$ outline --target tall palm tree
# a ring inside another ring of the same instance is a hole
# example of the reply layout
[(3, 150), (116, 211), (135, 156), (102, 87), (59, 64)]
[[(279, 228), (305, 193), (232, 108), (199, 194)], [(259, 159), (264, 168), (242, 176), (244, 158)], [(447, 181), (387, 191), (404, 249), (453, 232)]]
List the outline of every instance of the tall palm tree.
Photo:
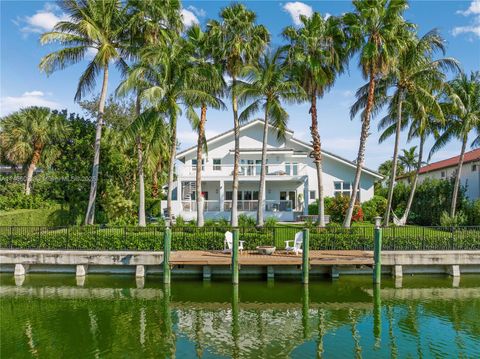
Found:
[[(435, 29), (419, 38), (414, 34), (406, 41), (406, 47), (400, 51), (396, 65), (390, 68), (387, 76), (379, 79), (377, 85), (378, 96), (376, 98), (376, 107), (388, 102), (390, 114), (395, 111), (396, 115), (392, 116), (396, 124), (394, 132), (388, 131), (384, 135), (395, 134), (395, 140), (393, 156), (392, 171), (390, 177), (387, 204), (384, 220), (386, 226), (389, 222), (397, 167), (400, 138), (402, 126), (403, 105), (406, 98), (412, 98), (412, 101), (417, 101), (435, 106), (439, 106), (435, 99), (435, 92), (431, 91), (441, 89), (445, 80), (445, 74), (442, 70), (458, 70), (458, 62), (452, 58), (431, 59), (437, 50), (445, 54), (444, 40)], [(362, 98), (352, 108), (353, 113), (366, 104), (368, 95), (367, 90), (367, 84), (362, 89)], [(386, 97), (386, 92), (393, 89), (393, 94)]]
[(289, 40), (289, 60), (291, 65), (292, 75), (302, 86), (310, 103), (311, 124), (310, 129), (312, 140), (313, 150), (311, 155), (316, 166), (319, 203), (318, 220), (319, 226), (325, 227), (323, 183), (321, 145), (320, 135), (318, 130), (317, 107), (317, 98), (322, 96), (333, 84), (337, 75), (343, 72), (349, 54), (346, 35), (342, 28), (341, 19), (331, 16), (326, 19), (318, 13), (314, 13), (310, 18), (304, 16), (300, 17), (302, 24), (301, 28), (289, 27), (285, 28), (282, 35)]
[(375, 88), (378, 77), (386, 75), (396, 65), (397, 55), (404, 46), (408, 35), (409, 24), (403, 18), (403, 13), (408, 7), (408, 0), (354, 0), (355, 13), (346, 13), (344, 20), (352, 39), (352, 47), (358, 48), (360, 52), (359, 57), (360, 66), (364, 77), (369, 80), (367, 101), (362, 116), (362, 125), (359, 148), (356, 163), (356, 171), (349, 206), (343, 223), (344, 227), (350, 227), (354, 207), (357, 200), (357, 195), (362, 169), (364, 163), (366, 142), (369, 135), (370, 120), (375, 100)]
[(277, 129), (279, 139), (284, 137), (288, 119), (288, 114), (282, 106), (282, 102), (286, 102), (291, 103), (300, 100), (303, 96), (303, 91), (296, 81), (288, 78), (288, 68), (285, 66), (283, 57), (284, 53), (283, 49), (279, 49), (272, 54), (265, 54), (256, 65), (246, 66), (242, 74), (246, 77), (246, 81), (239, 81), (237, 89), (240, 104), (249, 103), (238, 119), (241, 123), (246, 121), (255, 113), (262, 109), (264, 114), (264, 122), (262, 146), (261, 168), (257, 214), (257, 226), (263, 226), (264, 222), (263, 214), (265, 202), (265, 188), (268, 130), (270, 124)]
[(85, 218), (85, 224), (94, 224), (95, 205), (100, 159), (100, 145), (102, 134), (103, 117), (108, 83), (110, 62), (115, 62), (118, 68), (122, 70), (126, 68), (127, 47), (124, 42), (126, 34), (124, 30), (125, 16), (125, 9), (120, 0), (91, 0), (87, 1), (75, 0), (65, 0), (59, 4), (63, 11), (68, 15), (69, 19), (65, 21), (61, 21), (56, 24), (51, 32), (44, 33), (41, 37), (41, 44), (58, 43), (64, 48), (44, 56), (40, 63), (40, 69), (48, 74), (84, 60), (92, 49), (96, 54), (89, 62), (86, 69), (81, 76), (78, 85), (75, 100), (79, 101), (87, 92), (94, 90), (98, 74), (103, 71), (103, 79), (98, 109), (98, 114), (96, 126), (95, 147), (89, 201)]
[[(225, 107), (219, 96), (222, 95), (226, 85), (224, 80), (221, 66), (214, 61), (211, 55), (212, 51), (208, 48), (209, 42), (207, 36), (198, 25), (193, 25), (187, 32), (187, 36), (188, 42), (192, 56), (190, 76), (189, 82), (191, 87), (204, 92), (210, 96), (206, 99), (204, 98), (198, 101), (194, 101), (187, 110), (187, 116), (191, 122), (194, 129), (198, 132), (197, 149), (196, 184), (196, 200), (197, 226), (202, 227), (204, 224), (204, 208), (201, 177), (202, 173), (202, 168), (203, 148), (206, 147), (205, 128), (207, 117), (207, 104), (216, 109)], [(200, 107), (200, 116), (195, 112), (194, 106)]]
[(47, 164), (60, 155), (54, 146), (59, 140), (68, 136), (68, 127), (63, 116), (53, 112), (48, 108), (42, 107), (29, 107), (16, 112), (0, 120), (0, 147), (6, 159), (14, 164), (21, 164), (27, 166), (25, 186), (25, 194), (30, 195), (33, 175), (40, 161), (42, 161)]
[(232, 226), (238, 226), (237, 204), (239, 180), (238, 175), (239, 159), (240, 157), (239, 136), (238, 101), (236, 89), (237, 81), (244, 66), (255, 62), (271, 39), (268, 31), (263, 25), (256, 25), (256, 14), (252, 11), (248, 10), (243, 4), (234, 4), (223, 9), (220, 13), (221, 21), (212, 20), (207, 24), (210, 47), (213, 51), (213, 55), (217, 63), (221, 63), (225, 72), (231, 79), (230, 94), (233, 114), (235, 145), (232, 196), (231, 221)]
[(456, 171), (454, 187), (451, 204), (450, 216), (455, 217), (457, 199), (460, 183), (462, 168), (469, 135), (480, 125), (480, 72), (472, 72), (469, 77), (463, 73), (448, 83), (445, 93), (444, 113), (446, 121), (443, 133), (439, 136), (431, 150), (429, 157), (448, 143), (451, 139), (455, 138), (461, 141), (461, 147), (460, 156)]

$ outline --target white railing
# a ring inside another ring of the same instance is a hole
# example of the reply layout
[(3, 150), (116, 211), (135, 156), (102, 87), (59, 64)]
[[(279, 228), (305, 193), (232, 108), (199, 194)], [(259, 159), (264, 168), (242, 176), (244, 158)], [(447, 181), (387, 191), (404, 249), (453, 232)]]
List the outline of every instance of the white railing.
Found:
[[(204, 200), (204, 211), (209, 212), (216, 212), (220, 211), (220, 202), (215, 200)], [(181, 201), (182, 205), (182, 210), (185, 212), (196, 212), (196, 201), (194, 200), (183, 200)]]
[(291, 212), (293, 208), (292, 203), (294, 201), (288, 200), (266, 200), (265, 203), (265, 210), (268, 212), (285, 212), (283, 211)]
[[(305, 175), (307, 166), (304, 164), (296, 163), (298, 164), (290, 163), (282, 163), (280, 164), (268, 164), (266, 171), (267, 176), (300, 176)], [(233, 176), (233, 171), (234, 167), (233, 164), (227, 164), (215, 165), (208, 163), (202, 167), (202, 174), (209, 176)], [(261, 172), (261, 164), (239, 164), (239, 176), (260, 176)], [(177, 165), (177, 174), (180, 176), (193, 176), (196, 174), (196, 170), (195, 166), (189, 166), (181, 164), (182, 165)]]

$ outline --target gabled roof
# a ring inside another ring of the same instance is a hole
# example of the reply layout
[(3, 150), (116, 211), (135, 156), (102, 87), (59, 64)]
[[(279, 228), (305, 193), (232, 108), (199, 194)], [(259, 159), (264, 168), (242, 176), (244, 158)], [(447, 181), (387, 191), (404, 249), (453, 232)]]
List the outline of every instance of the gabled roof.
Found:
[[(351, 167), (356, 168), (356, 163), (327, 151), (322, 149), (322, 155), (326, 156), (338, 161)], [(207, 143), (213, 142), (229, 136), (229, 135), (233, 135), (234, 131), (233, 128), (229, 130), (224, 132), (209, 139), (207, 139)], [(306, 148), (310, 151), (314, 150), (310, 144), (295, 138), (291, 136), (290, 141), (291, 141), (300, 145)], [(257, 119), (239, 127), (241, 131), (257, 124), (263, 124), (263, 120)], [(195, 145), (178, 153), (176, 157), (177, 159), (182, 157), (189, 153), (195, 151), (197, 146)], [(373, 170), (363, 167), (363, 171), (377, 178), (382, 179), (383, 175)], [(293, 136), (293, 131), (289, 129), (285, 129), (287, 133)], [(272, 127), (272, 125), (268, 125)]]
[[(434, 171), (450, 167), (457, 166), (460, 159), (460, 155), (436, 162), (430, 164), (421, 168), (419, 172), (420, 174)], [(464, 158), (464, 164), (471, 162), (480, 160), (480, 148), (465, 153)]]

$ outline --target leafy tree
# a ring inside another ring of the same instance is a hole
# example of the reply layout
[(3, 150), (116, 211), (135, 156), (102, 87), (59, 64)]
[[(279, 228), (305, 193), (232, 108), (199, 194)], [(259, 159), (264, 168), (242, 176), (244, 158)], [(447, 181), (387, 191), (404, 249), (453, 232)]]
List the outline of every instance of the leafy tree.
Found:
[(321, 97), (333, 84), (337, 75), (343, 71), (349, 54), (346, 35), (342, 28), (341, 19), (333, 16), (324, 19), (319, 13), (315, 13), (309, 18), (305, 16), (300, 17), (302, 24), (301, 28), (287, 27), (282, 33), (289, 41), (289, 57), (293, 78), (300, 83), (310, 104), (311, 125), (310, 129), (313, 147), (312, 156), (316, 165), (319, 200), (319, 208), (318, 217), (319, 226), (325, 226), (324, 213), (321, 143), (318, 129), (317, 108), (317, 97)]
[(451, 217), (455, 217), (456, 206), (459, 189), (462, 168), (469, 135), (480, 125), (480, 72), (472, 72), (469, 77), (463, 73), (448, 83), (448, 86), (445, 91), (445, 101), (443, 104), (446, 121), (443, 129), (443, 133), (439, 136), (430, 152), (430, 156), (443, 147), (452, 139), (455, 138), (461, 141), (461, 149), (455, 177), (455, 184), (453, 189), (450, 214)]
[(239, 143), (239, 129), (238, 106), (237, 81), (244, 66), (255, 62), (259, 57), (264, 49), (270, 41), (270, 36), (267, 29), (261, 25), (256, 25), (256, 14), (252, 11), (248, 10), (243, 4), (234, 4), (223, 9), (220, 13), (221, 21), (212, 20), (207, 24), (210, 48), (214, 50), (213, 55), (217, 63), (222, 64), (223, 69), (231, 79), (230, 98), (231, 96), (233, 115), (235, 144), (232, 197), (231, 222), (232, 227), (238, 225), (237, 211), (238, 189), (239, 183), (238, 172), (240, 152)]
[(272, 54), (263, 56), (257, 65), (246, 66), (242, 74), (246, 77), (246, 81), (239, 81), (237, 89), (240, 104), (248, 103), (248, 105), (241, 114), (239, 118), (240, 122), (245, 122), (255, 113), (261, 109), (264, 113), (264, 122), (262, 146), (261, 169), (257, 215), (257, 225), (263, 226), (264, 222), (263, 213), (264, 207), (266, 168), (267, 153), (268, 131), (270, 125), (276, 129), (280, 139), (284, 137), (288, 119), (288, 114), (282, 106), (282, 101), (289, 103), (297, 101), (303, 97), (303, 91), (296, 81), (287, 77), (288, 69), (284, 64), (282, 57), (283, 51), (279, 49)]
[[(352, 215), (357, 197), (357, 192), (360, 181), (361, 173), (364, 162), (366, 142), (369, 134), (371, 113), (374, 109), (375, 95), (375, 87), (379, 77), (385, 76), (390, 70), (396, 66), (398, 53), (405, 45), (410, 24), (405, 21), (402, 15), (408, 6), (407, 0), (354, 0), (353, 4), (355, 8), (355, 13), (347, 13), (344, 17), (344, 21), (351, 36), (352, 42), (352, 47), (359, 49), (359, 61), (363, 76), (369, 80), (367, 100), (362, 115), (362, 125), (359, 148), (356, 162), (357, 166), (349, 205), (344, 222), (344, 227), (350, 227)], [(350, 117), (355, 117), (356, 112), (353, 106)]]
[(411, 172), (416, 166), (418, 159), (418, 155), (416, 152), (417, 146), (413, 146), (408, 149), (402, 149), (403, 154), (398, 156), (399, 161), (401, 165), (405, 168), (407, 172)]
[(41, 162), (48, 167), (55, 158), (59, 156), (59, 150), (55, 143), (68, 136), (69, 129), (65, 122), (64, 117), (44, 107), (29, 107), (16, 112), (1, 119), (0, 126), (0, 144), (5, 157), (12, 163), (27, 166), (25, 186), (25, 194), (30, 196), (32, 178), (37, 167)]
[(95, 145), (89, 201), (85, 218), (85, 224), (94, 224), (95, 203), (97, 192), (97, 186), (100, 161), (100, 145), (102, 134), (103, 118), (108, 83), (110, 62), (114, 62), (120, 70), (125, 69), (128, 46), (125, 43), (126, 33), (124, 29), (125, 21), (125, 9), (120, 0), (91, 0), (87, 1), (73, 0), (65, 0), (59, 4), (68, 16), (68, 20), (58, 22), (51, 32), (44, 33), (41, 37), (41, 44), (58, 43), (64, 48), (44, 56), (40, 63), (40, 69), (48, 74), (84, 60), (91, 50), (96, 51), (95, 55), (80, 78), (74, 100), (79, 101), (84, 95), (95, 88), (96, 78), (101, 71), (103, 71), (103, 79), (99, 102), (95, 141)]

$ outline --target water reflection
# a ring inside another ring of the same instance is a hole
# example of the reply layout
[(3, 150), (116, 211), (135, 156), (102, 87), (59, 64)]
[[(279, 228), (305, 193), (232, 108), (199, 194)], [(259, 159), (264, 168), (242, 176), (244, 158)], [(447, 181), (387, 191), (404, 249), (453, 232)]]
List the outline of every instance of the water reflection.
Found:
[(452, 287), (452, 278), (405, 278), (400, 289), (394, 280), (385, 280), (381, 287), (371, 285), (370, 278), (346, 277), (334, 282), (314, 282), (307, 286), (294, 282), (244, 282), (237, 286), (216, 281), (204, 283), (198, 281), (176, 282), (170, 285), (161, 285), (161, 278), (148, 278), (143, 283), (127, 277), (89, 275), (84, 283), (78, 284), (74, 277), (55, 275), (28, 275), (20, 287), (13, 277), (1, 275), (0, 280), (1, 357), (23, 356), (44, 357), (159, 357), (180, 358), (223, 357), (246, 358), (289, 357), (366, 357), (480, 357), (480, 277), (463, 277), (458, 288)]

